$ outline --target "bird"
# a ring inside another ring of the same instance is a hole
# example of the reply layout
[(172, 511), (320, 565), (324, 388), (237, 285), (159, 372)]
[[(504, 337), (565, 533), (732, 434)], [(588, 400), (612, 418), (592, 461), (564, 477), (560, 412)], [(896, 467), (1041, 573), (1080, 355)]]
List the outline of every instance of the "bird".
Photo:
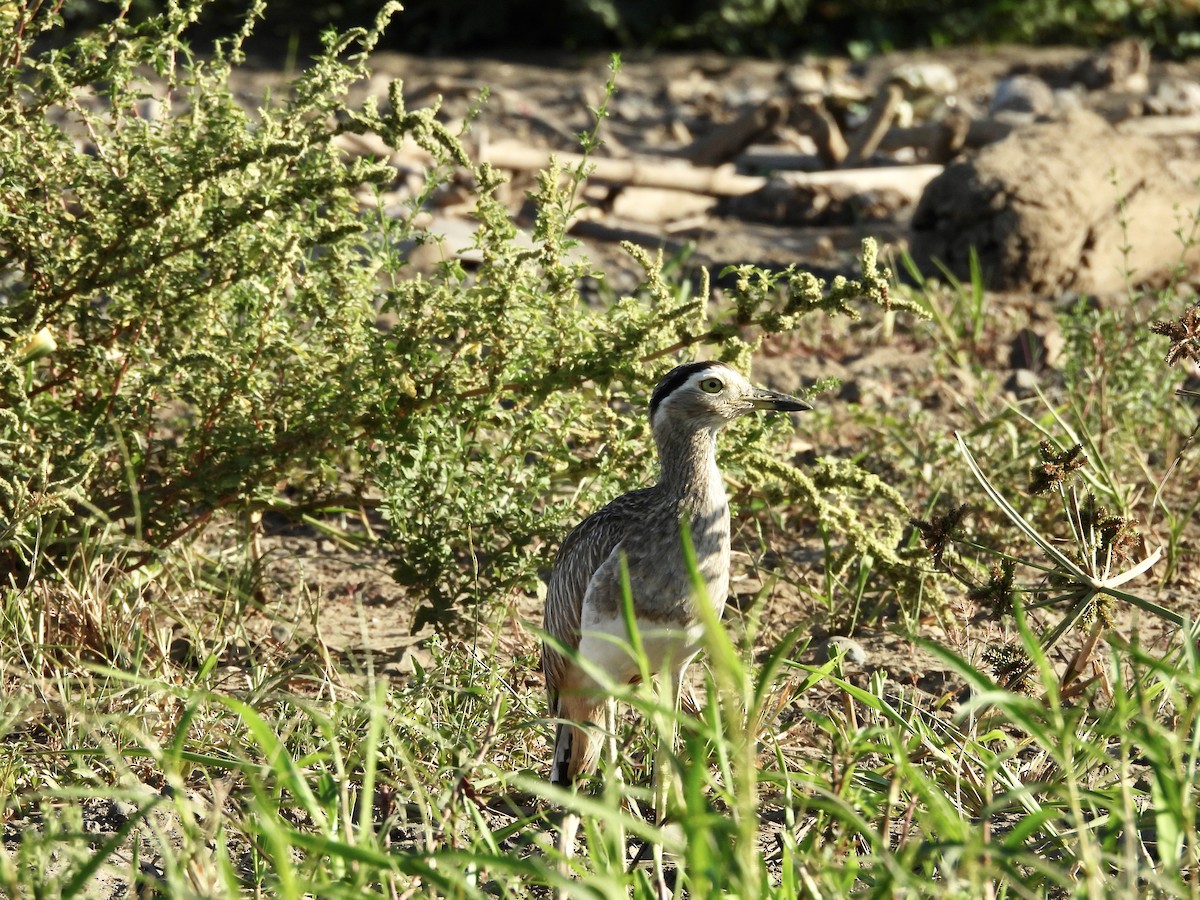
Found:
[[(542, 664), (551, 716), (557, 720), (550, 782), (567, 787), (596, 768), (604, 735), (600, 727), (608, 697), (589, 671), (606, 672), (614, 685), (638, 681), (644, 668), (630, 653), (622, 604), (622, 562), (627, 568), (635, 624), (643, 641), (645, 672), (672, 680), (676, 699), (684, 672), (702, 645), (704, 625), (697, 602), (710, 602), (719, 619), (727, 597), (730, 569), (730, 513), (722, 476), (715, 455), (717, 435), (726, 424), (741, 416), (762, 411), (799, 412), (813, 407), (793, 396), (755, 386), (736, 370), (722, 362), (706, 361), (678, 365), (661, 378), (651, 394), (649, 418), (659, 460), (659, 476), (655, 485), (625, 493), (581, 521), (560, 543), (548, 583), (545, 602)], [(707, 601), (698, 598), (684, 551), (683, 529), (687, 526)]]

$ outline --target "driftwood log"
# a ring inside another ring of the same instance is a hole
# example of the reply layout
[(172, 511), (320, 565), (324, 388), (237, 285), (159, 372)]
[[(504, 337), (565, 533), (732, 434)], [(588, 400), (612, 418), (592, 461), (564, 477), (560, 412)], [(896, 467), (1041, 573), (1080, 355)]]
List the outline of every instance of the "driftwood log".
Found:
[(877, 96), (865, 120), (851, 136), (847, 153), (839, 165), (848, 168), (859, 167), (876, 151), (895, 117), (896, 112), (904, 97), (902, 86), (892, 81), (887, 83)]
[[(766, 187), (773, 180), (760, 176), (741, 175), (730, 168), (708, 168), (670, 162), (627, 159), (618, 160), (592, 157), (588, 159), (591, 179), (615, 184), (681, 190), (716, 196), (739, 196), (753, 193)], [(942, 166), (920, 165), (837, 170), (807, 173), (791, 172), (775, 176), (775, 181), (787, 185), (807, 187), (835, 186), (860, 191), (891, 189), (917, 197), (932, 178), (942, 171)], [(499, 168), (518, 170), (540, 170), (548, 167), (552, 153), (547, 150), (518, 144), (498, 142), (487, 147), (483, 155), (484, 160)], [(584, 161), (578, 154), (554, 153), (560, 164), (572, 168)]]
[(772, 98), (752, 109), (745, 112), (733, 121), (720, 127), (696, 142), (683, 155), (695, 165), (710, 167), (729, 162), (760, 136), (769, 132), (788, 117), (788, 104), (784, 99)]
[(839, 167), (849, 151), (846, 141), (837, 122), (825, 107), (820, 98), (815, 98), (798, 103), (793, 112), (793, 118), (797, 126), (815, 142), (819, 156), (827, 168)]

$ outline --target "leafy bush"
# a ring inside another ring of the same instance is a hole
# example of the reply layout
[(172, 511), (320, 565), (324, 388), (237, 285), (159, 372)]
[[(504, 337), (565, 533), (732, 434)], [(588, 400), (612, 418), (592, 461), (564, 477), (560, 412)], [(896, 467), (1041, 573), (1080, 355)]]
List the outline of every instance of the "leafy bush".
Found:
[[(378, 38), (378, 29), (330, 42), (320, 61), (296, 81), (284, 103), (264, 104), (254, 118), (236, 103), (226, 83), (241, 37), (223, 46), (210, 62), (191, 58), (179, 36), (197, 10), (190, 7), (133, 27), (119, 20), (104, 31), (42, 54), (30, 54), (35, 36), (54, 27), (52, 17), (32, 18), (23, 31), (0, 36), (0, 55), (18, 62), (0, 75), (0, 152), (4, 157), (0, 238), (7, 250), (0, 327), (16, 348), (30, 334), (46, 328), (58, 344), (52, 355), (22, 368), (11, 351), (3, 354), (3, 509), (7, 521), (0, 550), (9, 563), (33, 561), (32, 547), (68, 542), (82, 517), (118, 520), (151, 548), (164, 548), (220, 508), (267, 501), (277, 480), (300, 471), (326, 484), (335, 452), (353, 442), (376, 398), (371, 389), (380, 340), (374, 326), (372, 267), (363, 264), (356, 238), (362, 229), (350, 191), (392, 177), (384, 166), (342, 160), (332, 142), (338, 130), (367, 126), (336, 99), (363, 70), (363, 54)], [(327, 123), (339, 111), (348, 115), (338, 128)]]
[[(266, 98), (253, 116), (235, 102), (228, 81), (249, 26), (207, 61), (190, 56), (181, 36), (203, 7), (197, 3), (135, 25), (121, 20), (59, 49), (33, 53), (34, 38), (55, 26), (51, 16), (33, 16), (0, 48), (15, 64), (0, 83), (0, 151), (5, 159), (0, 239), (9, 250), (0, 325), (10, 344), (4, 355), (0, 555), (14, 570), (68, 553), (86, 522), (105, 523), (139, 566), (224, 511), (300, 511), (336, 501), (363, 502), (363, 489), (379, 486), (400, 582), (414, 587), (426, 619), (449, 625), (464, 599), (502, 601), (516, 584), (529, 589), (533, 570), (574, 509), (569, 492), (583, 489), (593, 502), (645, 478), (643, 416), (623, 414), (676, 354), (700, 343), (719, 344), (721, 357), (745, 362), (758, 334), (788, 330), (813, 311), (854, 314), (849, 304), (861, 296), (887, 306), (887, 276), (865, 244), (862, 280), (824, 284), (806, 273), (740, 270), (730, 304), (711, 311), (709, 294), (666, 285), (660, 263), (631, 248), (647, 272), (643, 292), (599, 311), (582, 304), (575, 286), (591, 269), (570, 257), (564, 235), (582, 173), (545, 172), (535, 196), (539, 211), (533, 249), (519, 249), (494, 169), (473, 165), (432, 108), (409, 112), (396, 84), (386, 103), (349, 108), (343, 98), (393, 9), (387, 6), (373, 28), (327, 38), (325, 50), (280, 98)], [(431, 274), (410, 277), (400, 248), (430, 238), (405, 218), (361, 211), (356, 194), (391, 182), (387, 165), (345, 159), (335, 143), (340, 133), (369, 131), (395, 146), (412, 139), (436, 160), (430, 192), (456, 168), (474, 183), (481, 264), (471, 272), (452, 257)], [(879, 486), (847, 471), (815, 482), (792, 479), (793, 497), (878, 497), (891, 511), (870, 527), (849, 528), (845, 549), (890, 558), (903, 505)], [(762, 427), (731, 453), (731, 466), (753, 469)], [(22, 349), (38, 333), (56, 342), (55, 350), (32, 360)], [(822, 502), (839, 532), (856, 515)]]

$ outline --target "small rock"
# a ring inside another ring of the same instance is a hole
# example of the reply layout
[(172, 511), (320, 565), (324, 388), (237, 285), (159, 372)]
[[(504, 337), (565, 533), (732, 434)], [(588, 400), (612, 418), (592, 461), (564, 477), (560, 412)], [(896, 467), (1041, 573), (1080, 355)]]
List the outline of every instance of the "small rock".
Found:
[(1078, 78), (1089, 90), (1113, 89), (1143, 94), (1148, 88), (1148, 74), (1150, 63), (1150, 53), (1148, 45), (1140, 39), (1130, 38), (1110, 45), (1081, 63), (1076, 73)]
[(138, 808), (135, 804), (120, 800), (113, 800), (113, 812), (123, 820), (127, 820), (138, 812)]
[(1166, 78), (1159, 84), (1153, 96), (1147, 100), (1145, 106), (1148, 113), (1158, 115), (1191, 116), (1200, 113), (1200, 84), (1193, 80), (1178, 78)]
[(1004, 118), (1008, 116), (1024, 121), (1050, 115), (1056, 108), (1056, 100), (1054, 92), (1045, 82), (1035, 76), (1024, 74), (1019, 74), (1002, 79), (997, 83), (988, 112), (991, 117)]
[(1019, 399), (1027, 399), (1036, 395), (1040, 383), (1037, 375), (1034, 371), (1024, 368), (1019, 368), (1012, 373), (1004, 385), (1004, 389), (1014, 395)]
[(827, 660), (840, 658), (843, 662), (858, 666), (864, 665), (867, 660), (867, 654), (860, 643), (847, 636), (832, 636), (827, 640), (825, 648)]
[(788, 67), (781, 75), (781, 79), (788, 88), (797, 96), (821, 95), (825, 92), (827, 81), (826, 76), (818, 69), (808, 65), (802, 64)]
[(1023, 328), (1016, 335), (1010, 345), (1009, 367), (1018, 371), (1022, 369), (1038, 372), (1055, 368), (1064, 345), (1064, 339), (1056, 327), (1043, 335), (1031, 328)]
[(940, 63), (909, 63), (898, 67), (891, 74), (892, 79), (898, 81), (908, 90), (917, 94), (931, 94), (944, 97), (954, 94), (958, 88), (957, 78), (949, 67)]

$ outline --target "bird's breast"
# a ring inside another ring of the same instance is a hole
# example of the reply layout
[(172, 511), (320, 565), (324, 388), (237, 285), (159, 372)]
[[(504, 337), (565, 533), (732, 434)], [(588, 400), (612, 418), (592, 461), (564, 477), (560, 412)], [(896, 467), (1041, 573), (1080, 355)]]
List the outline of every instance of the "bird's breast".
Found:
[(635, 607), (639, 616), (689, 627), (699, 621), (692, 571), (684, 547), (680, 526), (686, 525), (694, 555), (696, 572), (704, 586), (707, 600), (718, 613), (723, 609), (727, 594), (730, 553), (729, 509), (722, 497), (719, 505), (684, 510), (674, 525), (679, 540), (655, 545), (650, 542), (628, 549), (630, 580)]

